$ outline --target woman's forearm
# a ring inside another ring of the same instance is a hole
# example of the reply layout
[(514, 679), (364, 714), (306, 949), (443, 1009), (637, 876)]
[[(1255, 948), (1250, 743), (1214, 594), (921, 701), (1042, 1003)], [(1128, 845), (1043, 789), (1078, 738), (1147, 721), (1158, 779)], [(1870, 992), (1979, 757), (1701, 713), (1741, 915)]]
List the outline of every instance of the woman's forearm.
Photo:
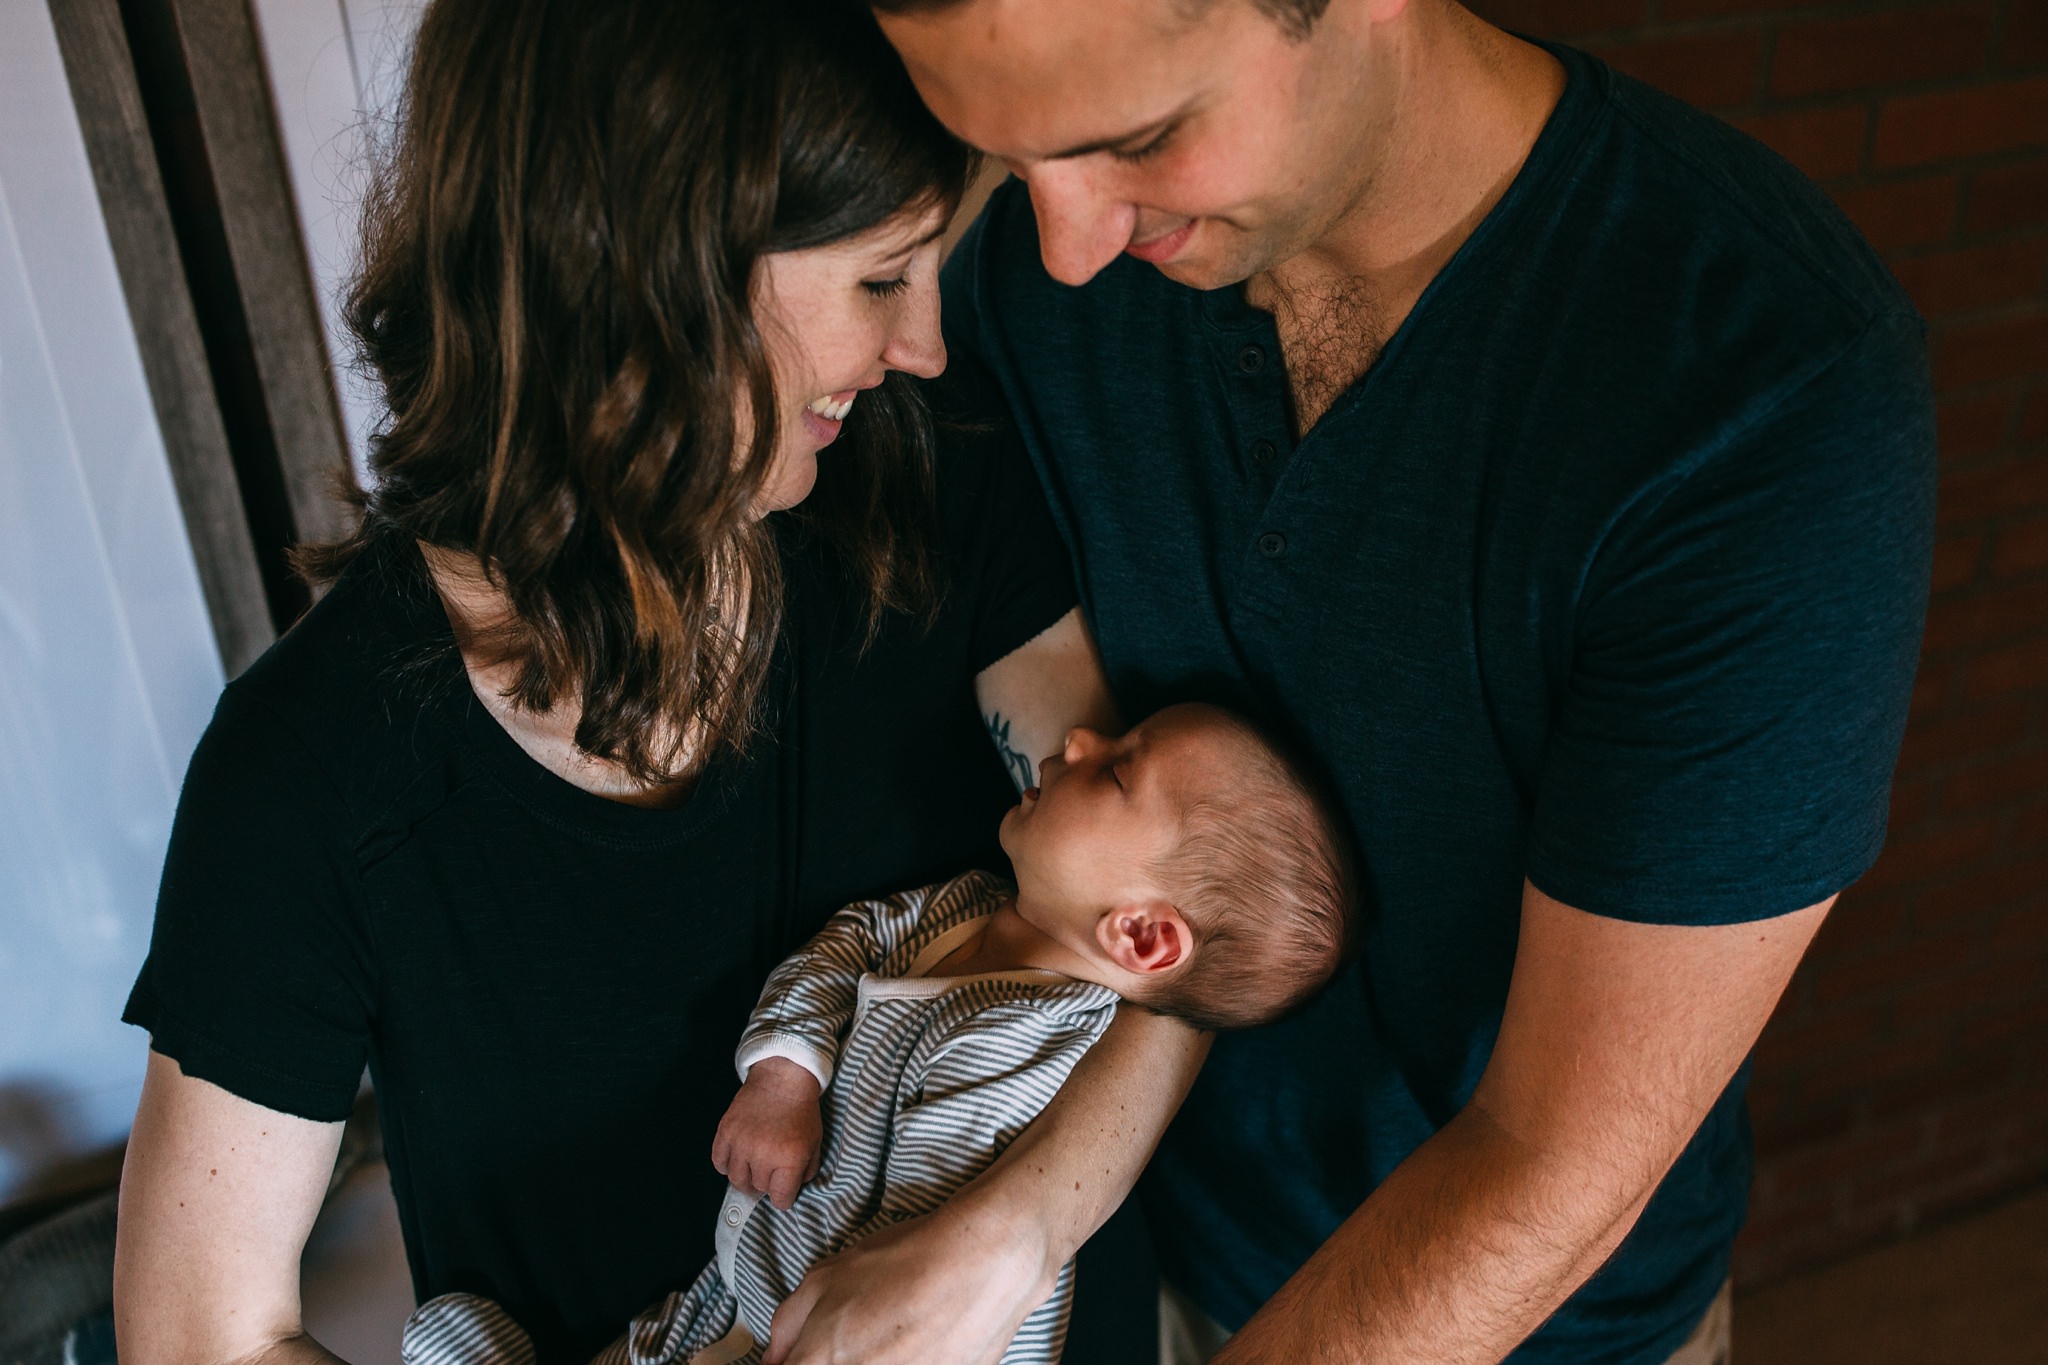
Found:
[(1103, 1037), (1077, 1065), (1050, 1105), (979, 1178), (954, 1197), (971, 1205), (976, 1216), (1018, 1230), (1019, 1237), (1038, 1238), (1048, 1280), (1124, 1201), (1184, 1098), (1208, 1052), (1211, 1036), (1180, 1021), (1126, 1005)]

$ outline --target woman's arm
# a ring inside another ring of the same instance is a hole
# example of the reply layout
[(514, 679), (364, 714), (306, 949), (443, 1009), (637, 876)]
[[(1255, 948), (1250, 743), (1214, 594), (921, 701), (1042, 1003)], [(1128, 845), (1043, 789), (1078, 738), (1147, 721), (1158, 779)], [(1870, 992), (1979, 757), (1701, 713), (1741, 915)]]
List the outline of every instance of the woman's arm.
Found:
[(264, 1108), (183, 1073), (176, 1062), (151, 1050), (139, 1109), (126, 1154), (120, 1194), (114, 1289), (118, 1349), (123, 1365), (338, 1365), (335, 1358), (302, 1332), (299, 1291), (301, 1253), (323, 1200), (344, 1125), (316, 1122)]
[[(935, 1213), (877, 1233), (815, 1267), (775, 1316), (767, 1364), (990, 1365), (999, 1359), (1025, 1317), (1050, 1294), (1058, 1270), (1125, 1199), (1208, 1052), (1209, 1037), (1178, 1021), (1127, 1007), (1078, 1065), (1046, 1109), (990, 1168)], [(1122, 720), (1079, 609), (976, 677), (980, 710), (1021, 787), (1035, 781), (1036, 759), (1057, 750), (1075, 724), (1118, 732)]]

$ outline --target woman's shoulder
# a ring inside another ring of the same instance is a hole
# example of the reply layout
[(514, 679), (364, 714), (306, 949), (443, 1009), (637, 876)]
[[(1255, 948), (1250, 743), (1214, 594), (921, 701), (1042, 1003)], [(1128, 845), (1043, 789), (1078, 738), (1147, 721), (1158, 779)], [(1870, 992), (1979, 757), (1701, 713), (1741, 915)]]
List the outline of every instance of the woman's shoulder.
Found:
[(229, 682), (206, 738), (211, 745), (267, 755), (266, 767), (288, 766), (308, 777), (324, 776), (350, 806), (366, 799), (365, 791), (404, 769), (417, 769), (423, 750), (460, 715), (450, 701), (459, 698), (460, 666), (444, 613), (409, 548), (382, 541), (368, 545), (315, 604), (241, 675)]

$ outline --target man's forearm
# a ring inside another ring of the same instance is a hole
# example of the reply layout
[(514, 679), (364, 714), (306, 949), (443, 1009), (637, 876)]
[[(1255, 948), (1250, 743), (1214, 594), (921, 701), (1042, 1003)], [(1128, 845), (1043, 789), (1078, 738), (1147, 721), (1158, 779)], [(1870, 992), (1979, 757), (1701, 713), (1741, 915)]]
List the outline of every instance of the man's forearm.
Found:
[(1401, 1164), (1235, 1338), (1215, 1365), (1336, 1365), (1343, 1363), (1473, 1365), (1498, 1361), (1545, 1321), (1604, 1261), (1631, 1228), (1663, 1170), (1628, 1172), (1520, 1145), (1480, 1109), (1470, 1107)]
[(1082, 1059), (1047, 1109), (1011, 1144), (992, 1167), (954, 1197), (984, 1215), (1033, 1236), (1042, 1236), (1046, 1275), (1053, 1275), (1120, 1205), (1139, 1176), (1205, 1059), (1211, 1037), (1175, 1020), (1126, 1005), (1108, 1031)]

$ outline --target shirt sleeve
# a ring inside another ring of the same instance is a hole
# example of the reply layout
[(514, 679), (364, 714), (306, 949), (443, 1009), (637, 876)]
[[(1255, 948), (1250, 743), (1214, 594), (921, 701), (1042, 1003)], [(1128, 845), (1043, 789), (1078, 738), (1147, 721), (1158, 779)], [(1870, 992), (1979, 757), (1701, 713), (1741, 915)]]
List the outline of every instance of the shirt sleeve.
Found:
[(1933, 535), (1934, 443), (1932, 405), (1920, 324), (1908, 315), (1875, 320), (1832, 363), (1753, 426), (1634, 512), (1595, 559), (1583, 590), (1569, 668), (1543, 760), (1530, 838), (1529, 880), (1553, 899), (1593, 913), (1652, 922), (1726, 924), (1785, 914), (1826, 899), (1869, 869), (1883, 843), (1891, 775), (1905, 724), (1927, 597)]
[(374, 996), (372, 959), (362, 919), (349, 813), (335, 786), (287, 725), (259, 701), (230, 686), (195, 752), (181, 794), (159, 893), (150, 949), (122, 1018), (150, 1031), (153, 1050), (177, 1061), (184, 1072), (265, 1107), (319, 1121), (347, 1118), (365, 1068)]

